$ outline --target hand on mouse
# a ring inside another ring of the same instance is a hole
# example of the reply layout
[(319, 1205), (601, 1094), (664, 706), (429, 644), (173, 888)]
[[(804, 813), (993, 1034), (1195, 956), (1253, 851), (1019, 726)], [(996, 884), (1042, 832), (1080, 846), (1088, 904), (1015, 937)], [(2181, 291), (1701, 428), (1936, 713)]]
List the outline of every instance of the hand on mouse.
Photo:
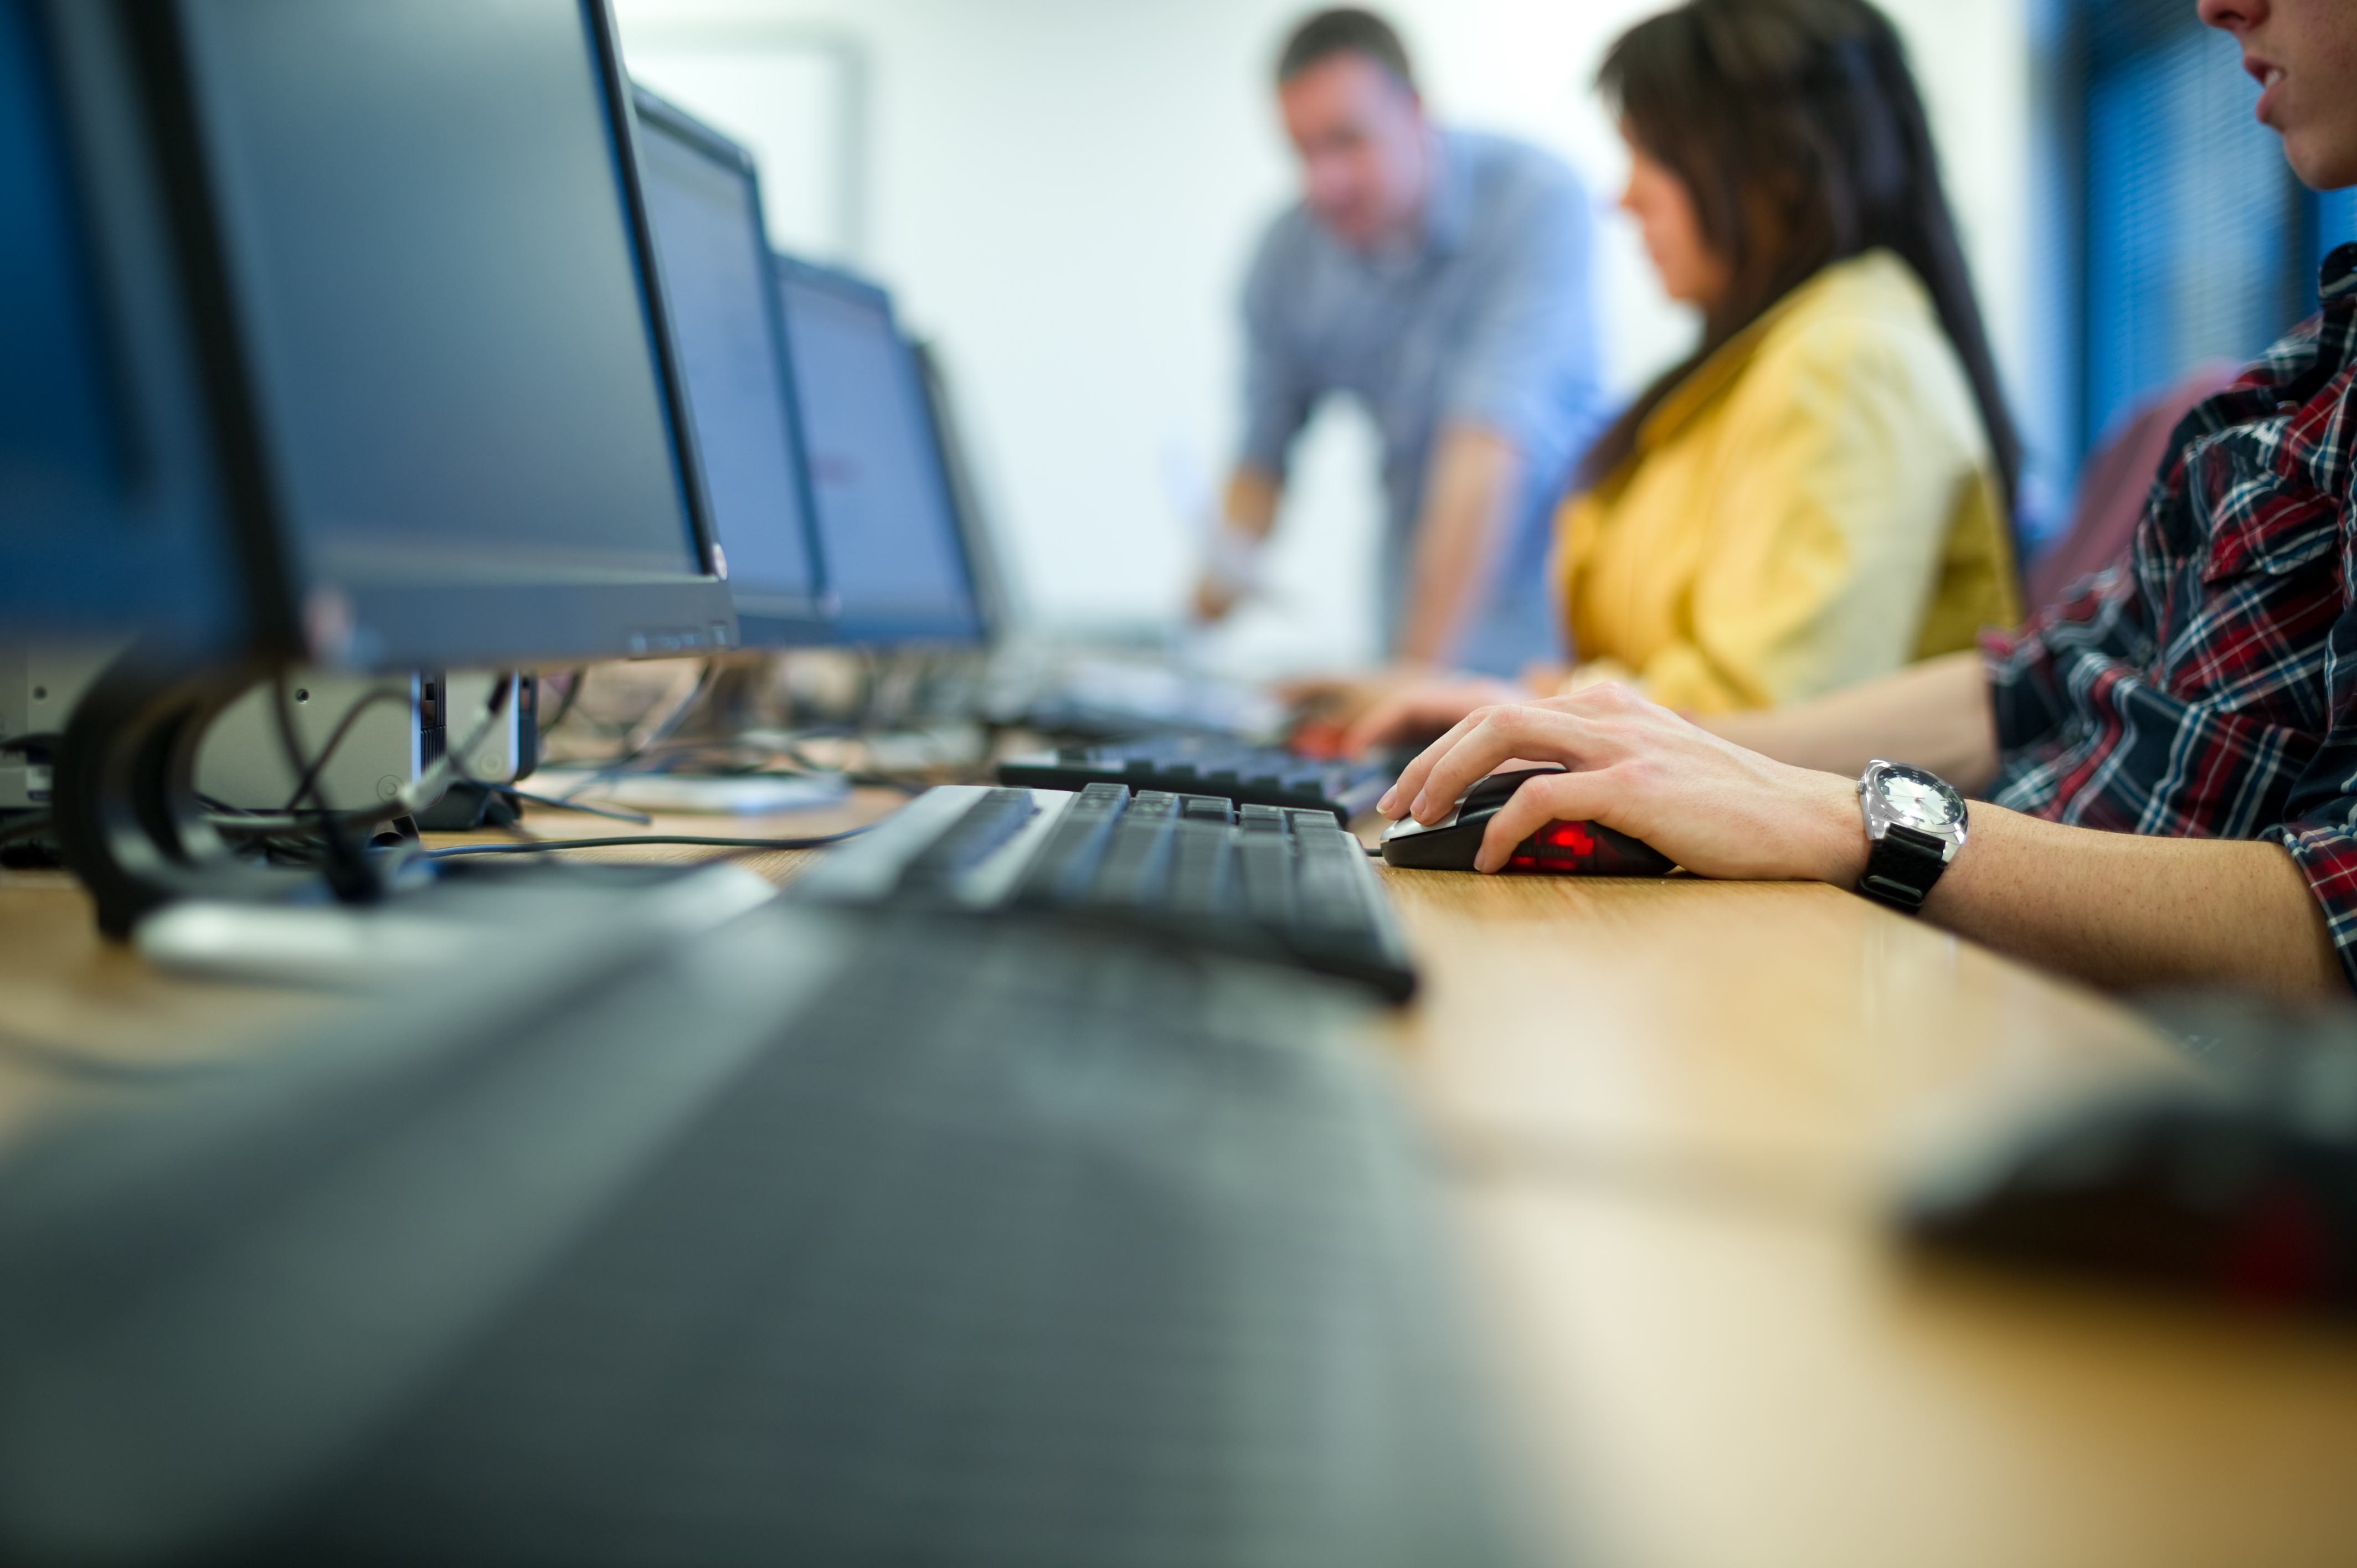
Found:
[(1491, 873), (1503, 866), (1515, 845), (1550, 820), (1589, 820), (1641, 839), (1697, 875), (1740, 879), (1817, 879), (1848, 886), (1862, 872), (1867, 851), (1852, 780), (1779, 763), (1717, 738), (1623, 685), (1605, 683), (1562, 697), (1476, 708), (1411, 763), (1377, 806), (1385, 816), (1437, 822), (1473, 783), (1514, 758), (1560, 763), (1571, 771), (1526, 782), (1488, 825), (1475, 868)]

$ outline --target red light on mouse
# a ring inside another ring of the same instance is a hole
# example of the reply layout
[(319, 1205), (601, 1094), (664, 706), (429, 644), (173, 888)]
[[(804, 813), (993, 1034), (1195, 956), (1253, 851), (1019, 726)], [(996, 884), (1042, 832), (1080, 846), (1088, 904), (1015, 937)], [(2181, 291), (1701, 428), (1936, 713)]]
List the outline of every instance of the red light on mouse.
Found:
[(1597, 842), (1588, 829), (1589, 824), (1580, 822), (1556, 822), (1549, 824), (1534, 835), (1535, 843), (1544, 847), (1568, 851), (1574, 856), (1584, 859), (1595, 856), (1598, 851)]
[(1599, 840), (1594, 823), (1583, 821), (1555, 821), (1544, 825), (1518, 845), (1503, 868), (1507, 871), (1555, 874), (1589, 874), (1598, 872), (1613, 858), (1609, 846)]

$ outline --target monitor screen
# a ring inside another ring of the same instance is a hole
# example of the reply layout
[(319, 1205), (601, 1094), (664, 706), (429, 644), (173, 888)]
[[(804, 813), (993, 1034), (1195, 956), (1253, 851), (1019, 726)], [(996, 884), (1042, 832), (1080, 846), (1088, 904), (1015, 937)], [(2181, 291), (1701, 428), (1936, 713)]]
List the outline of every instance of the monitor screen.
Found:
[(881, 289), (844, 274), (781, 256), (776, 272), (838, 633), (845, 641), (978, 643), (985, 636), (974, 585), (912, 356), (895, 326), (888, 297)]
[(0, 629), (46, 635), (162, 634), (186, 646), (242, 637), (245, 610), (190, 342), (184, 329), (170, 225), (144, 150), (125, 41), (106, 9), (54, 0), (0, 0)]
[(712, 511), (744, 642), (759, 646), (825, 639), (813, 510), (804, 473), (756, 177), (749, 157), (740, 147), (643, 89), (639, 89), (640, 154), (663, 282)]
[(254, 445), (285, 573), (317, 660), (380, 667), (504, 662), (708, 648), (733, 639), (734, 618), (713, 567), (701, 487), (648, 250), (630, 112), (603, 0), (179, 0), (167, 10), (186, 76), (188, 127), (198, 148)]

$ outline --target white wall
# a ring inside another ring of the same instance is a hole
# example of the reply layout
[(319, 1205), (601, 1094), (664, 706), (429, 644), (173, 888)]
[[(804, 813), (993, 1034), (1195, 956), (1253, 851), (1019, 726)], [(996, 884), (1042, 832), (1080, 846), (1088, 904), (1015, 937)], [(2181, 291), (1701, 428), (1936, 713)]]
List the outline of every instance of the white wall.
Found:
[[(861, 220), (855, 261), (895, 287), (909, 322), (943, 342), (1010, 541), (1011, 564), (1041, 619), (1066, 624), (1176, 620), (1191, 572), (1191, 529), (1234, 438), (1235, 287), (1260, 225), (1290, 197), (1292, 173), (1265, 79), (1301, 0), (618, 0), (627, 53), (645, 59), (650, 79), (728, 126), (727, 102), (700, 103), (682, 51), (794, 48), (814, 38), (855, 52), (862, 70)], [(1623, 168), (1618, 138), (1587, 87), (1605, 46), (1659, 0), (1397, 0), (1389, 9), (1410, 40), (1437, 114), (1451, 123), (1512, 131), (1555, 149), (1587, 177), (1608, 219), (1600, 273), (1608, 379), (1630, 391), (1691, 342), (1692, 324), (1659, 295), (1628, 223), (1609, 209)], [(2026, 242), (2019, 199), (2027, 127), (2024, 0), (1889, 0), (1916, 54), (2001, 359), (2020, 367)], [(1345, 660), (1372, 645), (1364, 609), (1375, 506), (1370, 432), (1347, 414), (1313, 431), (1289, 501), (1275, 602), (1231, 637), (1230, 660), (1281, 666)], [(739, 89), (735, 130), (758, 141)], [(810, 163), (807, 149), (778, 148), (773, 161)], [(786, 205), (815, 211), (805, 191)]]

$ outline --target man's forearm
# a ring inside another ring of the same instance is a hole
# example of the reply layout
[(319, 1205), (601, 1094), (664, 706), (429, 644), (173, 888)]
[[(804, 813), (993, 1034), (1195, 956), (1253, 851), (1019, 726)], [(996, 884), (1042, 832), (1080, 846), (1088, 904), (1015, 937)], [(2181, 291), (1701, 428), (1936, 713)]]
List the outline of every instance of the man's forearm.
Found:
[[(2109, 987), (2233, 983), (2296, 994), (2341, 993), (2347, 986), (2318, 904), (2288, 853), (2273, 843), (2152, 837), (2061, 826), (1988, 805), (1976, 805), (1967, 843), (1925, 904), (1924, 918), (1991, 947)], [(1894, 675), (1792, 709), (1712, 718), (1705, 727), (1778, 760), (1855, 779), (1875, 755), (1926, 768), (1968, 791), (1984, 788), (1995, 778), (1998, 754), (1980, 655), (1966, 651), (1921, 663)], [(1855, 886), (1867, 848), (1852, 804), (1832, 808), (1855, 853), (1824, 875), (1840, 886)]]
[(1410, 590), (1398, 640), (1398, 658), (1409, 663), (1438, 663), (1448, 657), (1491, 574), (1507, 532), (1508, 513), (1519, 493), (1523, 461), (1517, 447), (1499, 435), (1474, 427), (1458, 426), (1444, 430), (1438, 439), (1412, 556)]
[[(1973, 808), (1969, 837), (1923, 906), (1922, 918), (1998, 950), (2106, 987), (2233, 983), (2296, 996), (2343, 994), (2349, 987), (2317, 899), (2295, 860), (2276, 843), (2149, 837), (2053, 824), (1985, 803)], [(1549, 820), (1593, 820), (1648, 842), (1693, 873), (1714, 878), (1817, 880), (1851, 889), (1862, 876), (1869, 848), (1851, 769), (1827, 771), (1773, 759), (1707, 733), (1620, 686), (1604, 684), (1565, 697), (1476, 708), (1405, 769), (1378, 809), (1434, 822), (1472, 782), (1512, 758), (1563, 763), (1566, 771), (1525, 784), (1488, 825), (1477, 867), (1501, 868), (1517, 843)], [(1915, 671), (1919, 697), (1950, 682), (1948, 727), (1926, 726), (1927, 738), (1961, 735), (1964, 684), (1951, 669)]]
[(1195, 587), (1194, 608), (1199, 618), (1211, 622), (1226, 615), (1251, 586), (1256, 575), (1258, 543), (1268, 536), (1274, 526), (1282, 493), (1281, 480), (1275, 475), (1247, 465), (1233, 470), (1224, 494), (1220, 535), (1209, 542), (1209, 561)]
[(1796, 766), (1857, 778), (1876, 757), (1913, 764), (1938, 774), (1969, 793), (1984, 789), (1996, 775), (1998, 748), (1981, 655), (1967, 650), (1922, 662), (1880, 679), (1796, 706), (1768, 712), (1727, 714), (1696, 720), (1702, 727), (1749, 749)]
[(2291, 854), (2274, 843), (2165, 838), (2062, 826), (1989, 806), (1975, 806), (1967, 843), (1925, 903), (1924, 918), (1992, 948), (2113, 988), (2228, 983), (2289, 995), (2347, 994), (2348, 985), (2319, 904)]

